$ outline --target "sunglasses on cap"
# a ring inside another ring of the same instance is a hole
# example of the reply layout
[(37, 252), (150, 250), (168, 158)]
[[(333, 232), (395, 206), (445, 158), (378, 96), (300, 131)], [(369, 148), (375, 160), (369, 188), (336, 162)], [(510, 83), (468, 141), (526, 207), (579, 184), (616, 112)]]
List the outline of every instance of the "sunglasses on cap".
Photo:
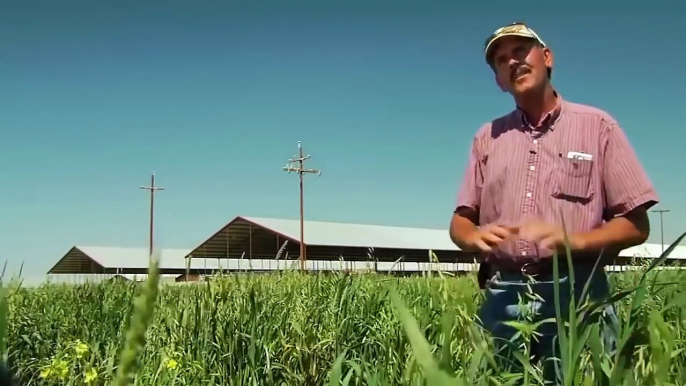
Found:
[(488, 37), (484, 44), (484, 52), (486, 61), (490, 66), (492, 63), (491, 52), (495, 42), (502, 37), (511, 36), (518, 36), (533, 39), (543, 47), (547, 46), (535, 31), (522, 22), (516, 22), (505, 26), (501, 27)]

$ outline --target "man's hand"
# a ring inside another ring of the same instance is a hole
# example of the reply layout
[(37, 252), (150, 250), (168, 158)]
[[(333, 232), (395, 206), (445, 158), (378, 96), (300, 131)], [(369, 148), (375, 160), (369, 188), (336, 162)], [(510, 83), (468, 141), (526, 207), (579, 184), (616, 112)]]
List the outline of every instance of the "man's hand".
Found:
[[(513, 231), (517, 233), (520, 239), (528, 242), (537, 243), (541, 249), (550, 251), (551, 253), (554, 251), (563, 252), (565, 248), (565, 236), (562, 226), (548, 223), (538, 220), (531, 220), (523, 223), (518, 226), (513, 228)], [(584, 249), (583, 240), (579, 237), (573, 234), (567, 234), (569, 245), (572, 251)]]
[(465, 251), (478, 252), (489, 252), (507, 238), (513, 235), (513, 230), (501, 224), (491, 224), (478, 227), (478, 214), (474, 209), (467, 207), (462, 207), (457, 210), (452, 218), (450, 226), (450, 236), (453, 242), (461, 249)]
[[(622, 216), (614, 217), (599, 227), (585, 232), (573, 233), (568, 233), (570, 247), (571, 251), (581, 251), (585, 252), (598, 251), (605, 249), (618, 252), (627, 248), (644, 243), (648, 238), (650, 231), (650, 226), (646, 206), (640, 206)], [(564, 234), (562, 227), (537, 220), (529, 220), (512, 229), (518, 234), (520, 239), (532, 242), (538, 242), (540, 247), (553, 251), (564, 252)]]
[(489, 252), (513, 234), (507, 227), (495, 224), (490, 224), (476, 229), (469, 234), (464, 240), (466, 245), (466, 249), (475, 250), (483, 252)]

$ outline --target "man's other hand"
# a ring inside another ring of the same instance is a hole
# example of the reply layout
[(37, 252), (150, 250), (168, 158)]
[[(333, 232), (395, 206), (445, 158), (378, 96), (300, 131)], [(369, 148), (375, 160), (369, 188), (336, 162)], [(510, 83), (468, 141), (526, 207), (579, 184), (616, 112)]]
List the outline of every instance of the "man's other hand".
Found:
[[(555, 251), (562, 252), (565, 248), (565, 235), (562, 226), (557, 225), (538, 220), (530, 220), (512, 228), (513, 232), (517, 233), (521, 240), (533, 243), (537, 243), (540, 249), (552, 252)], [(568, 233), (569, 244), (571, 251), (583, 249), (582, 241), (574, 235)]]

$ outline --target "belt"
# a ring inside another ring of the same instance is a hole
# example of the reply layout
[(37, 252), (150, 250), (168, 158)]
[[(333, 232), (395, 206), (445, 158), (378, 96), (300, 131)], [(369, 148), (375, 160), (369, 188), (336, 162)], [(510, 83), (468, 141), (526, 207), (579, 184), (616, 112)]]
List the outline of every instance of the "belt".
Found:
[[(505, 261), (485, 262), (481, 264), (479, 271), (479, 276), (491, 277), (498, 272), (502, 274), (513, 275), (543, 276), (552, 277), (554, 273), (553, 257), (531, 261)], [(579, 256), (575, 258), (572, 267), (575, 270), (592, 270), (596, 262), (596, 258), (587, 258)], [(566, 257), (558, 257), (558, 271), (560, 275), (564, 275), (568, 274), (570, 270)], [(603, 264), (600, 264), (598, 268), (602, 268)]]
[[(531, 276), (540, 275), (553, 275), (554, 270), (552, 257), (535, 261), (509, 262), (501, 262), (487, 263), (490, 267), (490, 273), (494, 275), (496, 271), (505, 274), (523, 274)], [(564, 273), (568, 271), (568, 265), (566, 259), (558, 259), (558, 268), (560, 273)]]
[[(553, 275), (553, 256), (531, 259), (507, 259), (490, 261), (489, 264), (501, 272), (513, 273), (517, 272), (530, 274)], [(592, 270), (600, 256), (601, 260), (598, 264), (598, 268), (602, 268), (613, 260), (616, 255), (611, 252), (604, 251), (602, 254), (599, 252), (574, 252), (571, 257), (572, 267), (575, 270)], [(570, 271), (568, 260), (566, 253), (559, 253), (557, 259), (560, 273), (566, 273)]]

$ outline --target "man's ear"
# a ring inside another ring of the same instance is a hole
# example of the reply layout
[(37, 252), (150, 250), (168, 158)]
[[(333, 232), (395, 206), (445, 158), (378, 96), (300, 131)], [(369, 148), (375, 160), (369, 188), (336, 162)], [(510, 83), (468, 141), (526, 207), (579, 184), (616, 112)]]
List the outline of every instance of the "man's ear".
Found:
[(547, 68), (553, 68), (554, 66), (554, 56), (552, 51), (548, 48), (544, 48), (543, 52), (545, 64)]

